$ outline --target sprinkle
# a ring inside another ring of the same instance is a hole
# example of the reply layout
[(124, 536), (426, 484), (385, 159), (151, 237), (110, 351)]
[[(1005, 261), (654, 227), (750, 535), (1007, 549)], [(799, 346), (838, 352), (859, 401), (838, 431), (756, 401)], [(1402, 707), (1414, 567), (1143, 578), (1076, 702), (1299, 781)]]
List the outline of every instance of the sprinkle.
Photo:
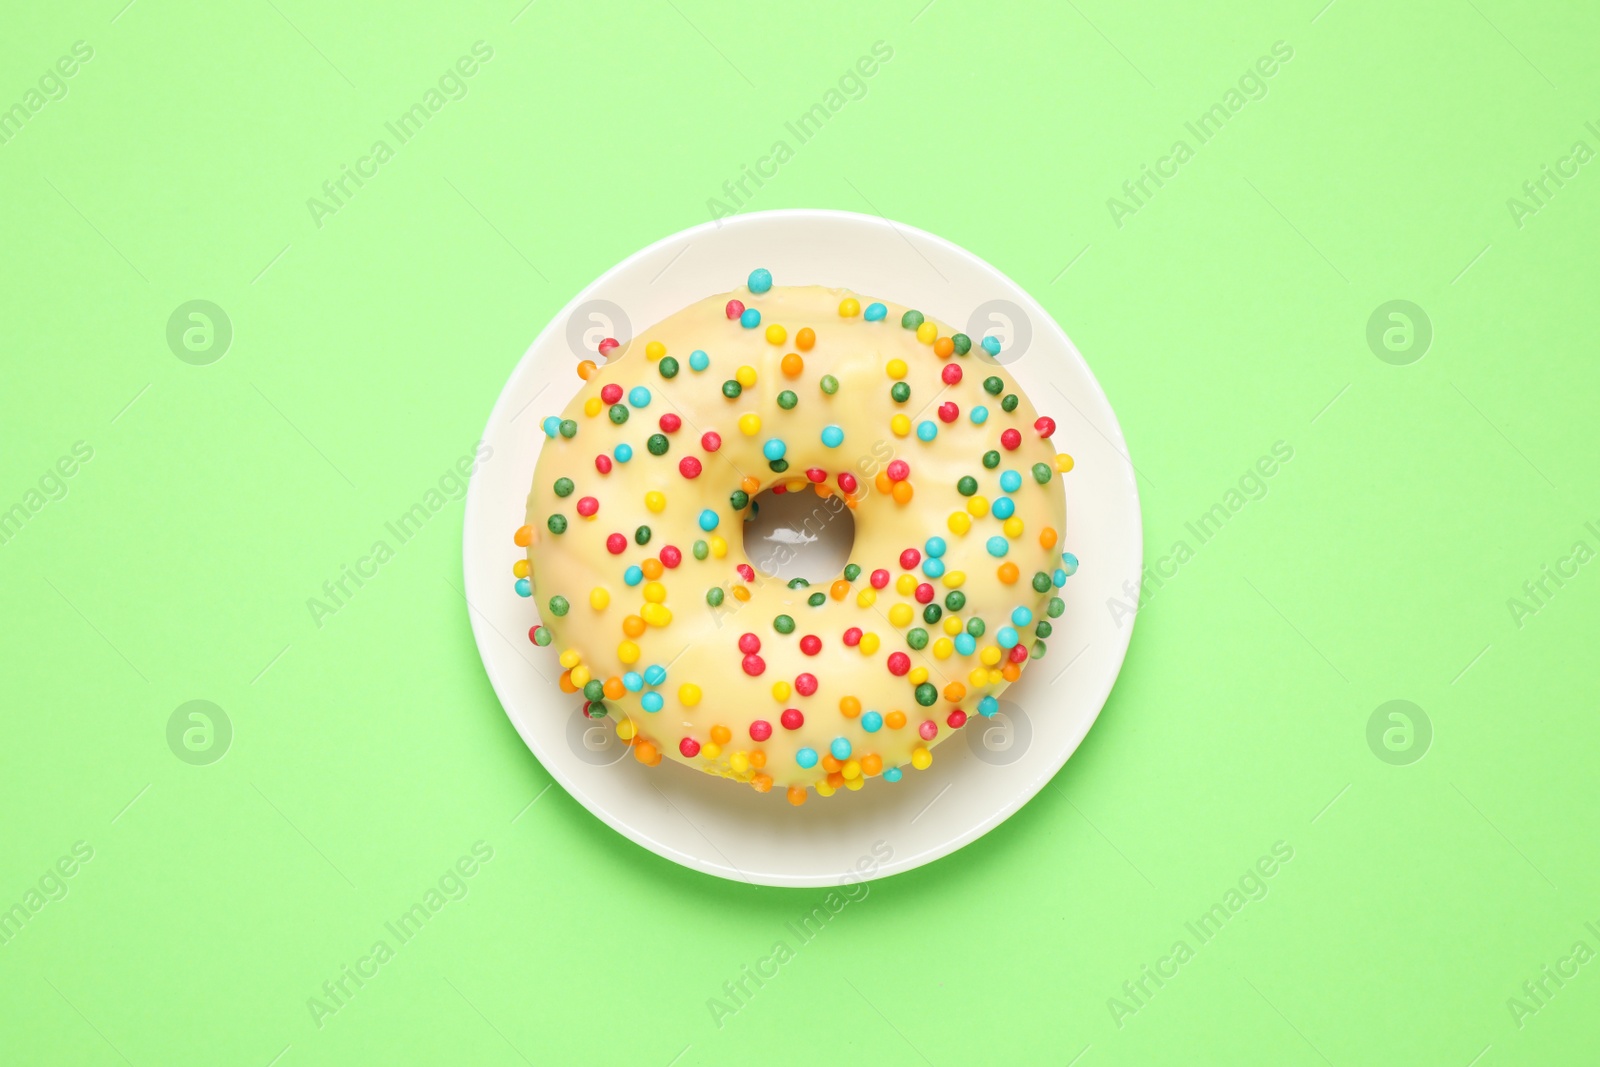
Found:
[(809, 747), (803, 747), (796, 751), (795, 758), (797, 764), (801, 767), (807, 769), (814, 767), (818, 761), (818, 755), (816, 751)]
[(924, 442), (931, 442), (937, 437), (938, 431), (938, 425), (930, 420), (925, 420), (917, 424), (916, 432), (918, 439)]
[[(644, 579), (643, 571), (638, 565), (631, 565), (624, 571), (624, 581), (627, 586), (632, 587), (638, 586)], [(614, 534), (613, 537), (622, 541), (622, 548), (626, 548), (626, 539), (619, 534)], [(620, 555), (621, 548), (618, 552)]]
[(1021, 445), (1021, 433), (1014, 428), (1007, 428), (1001, 435), (1001, 445), (1008, 450), (1014, 451)]
[(954, 423), (959, 416), (960, 411), (959, 406), (952, 402), (947, 401), (940, 404), (937, 410), (938, 415), (941, 421), (947, 423)]
[(740, 416), (738, 420), (738, 427), (745, 436), (754, 436), (761, 429), (761, 420), (759, 416), (753, 413), (747, 413)]
[(1001, 342), (993, 336), (989, 336), (984, 338), (981, 344), (984, 350), (992, 356), (999, 356), (1001, 349)]
[(776, 399), (779, 407), (785, 410), (792, 410), (797, 406), (798, 398), (796, 394), (790, 390), (783, 390), (778, 395)]
[(772, 733), (772, 725), (767, 721), (758, 719), (751, 722), (748, 729), (749, 735), (755, 742), (763, 742), (769, 739)]
[(1079, 564), (1078, 558), (1072, 553), (1063, 553), (1061, 558), (1062, 562), (1062, 568), (1068, 576), (1075, 574), (1078, 568)]
[(920, 311), (914, 310), (907, 310), (902, 316), (901, 323), (902, 327), (907, 329), (914, 330), (918, 329), (924, 322), (924, 317)]
[(658, 341), (650, 341), (646, 347), (646, 355), (647, 359), (654, 361), (658, 360), (667, 353), (665, 345)]
[(938, 335), (937, 326), (931, 322), (925, 321), (916, 327), (916, 337), (922, 344), (933, 345)]
[(863, 317), (866, 321), (874, 322), (883, 320), (887, 314), (887, 308), (882, 302), (873, 302), (866, 307)]
[(691, 369), (696, 372), (702, 372), (708, 368), (709, 364), (709, 357), (707, 353), (702, 350), (696, 350), (690, 354), (689, 362)]
[(559, 431), (560, 420), (557, 416), (549, 416), (542, 421), (541, 426), (543, 430), (548, 438), (554, 438)]
[(679, 463), (680, 474), (687, 479), (693, 479), (698, 477), (703, 469), (700, 460), (692, 456), (685, 456)]
[(804, 362), (801, 356), (795, 353), (789, 353), (783, 357), (780, 363), (780, 370), (783, 375), (790, 378), (798, 377), (804, 369)]
[(773, 281), (771, 273), (766, 268), (757, 268), (750, 273), (747, 283), (749, 290), (756, 294), (763, 294), (772, 288)]
[(805, 635), (800, 642), (800, 646), (802, 653), (808, 656), (815, 656), (819, 654), (822, 648), (822, 640), (814, 635)]
[(1062, 473), (1070, 472), (1074, 466), (1074, 462), (1073, 457), (1062, 452), (1055, 457), (1055, 461), (1056, 469)]
[(529, 598), (532, 594), (531, 582), (526, 578), (520, 578), (514, 584), (515, 591), (520, 596)]
[(911, 422), (908, 416), (901, 413), (892, 417), (890, 425), (893, 433), (897, 436), (904, 437), (911, 431)]
[(844, 760), (849, 758), (852, 751), (852, 747), (848, 738), (842, 737), (836, 737), (830, 744), (829, 749), (834, 758), (840, 760)]
[(691, 758), (697, 755), (701, 750), (701, 746), (699, 742), (690, 737), (684, 737), (680, 742), (679, 747), (680, 753), (687, 758)]
[(1008, 520), (1013, 516), (1015, 509), (1015, 501), (1009, 497), (1001, 497), (992, 503), (991, 512), (997, 519)]
[(711, 509), (703, 509), (699, 515), (698, 522), (701, 529), (709, 532), (717, 527), (720, 521), (716, 512)]
[(752, 308), (746, 308), (739, 316), (740, 325), (747, 329), (752, 329), (756, 327), (760, 324), (761, 318), (760, 312), (756, 309)]
[(853, 317), (860, 314), (861, 309), (858, 301), (852, 298), (846, 298), (840, 302), (838, 309), (838, 314), (842, 317)]
[(783, 458), (786, 452), (786, 445), (781, 439), (770, 438), (762, 444), (762, 453), (767, 460), (772, 461)]
[(680, 365), (677, 360), (671, 357), (666, 357), (659, 362), (658, 369), (659, 373), (665, 379), (672, 379), (679, 373)]
[(897, 767), (892, 767), (884, 770), (882, 774), (883, 780), (890, 783), (895, 783), (900, 781), (903, 777), (903, 773), (901, 769)]
[(744, 304), (740, 301), (735, 299), (728, 302), (725, 308), (726, 317), (731, 320), (735, 320), (740, 319), (745, 309)]
[(648, 451), (653, 455), (659, 456), (664, 454), (669, 450), (670, 444), (668, 438), (663, 434), (653, 434), (648, 438), (646, 443)]
[(721, 447), (722, 440), (719, 434), (714, 431), (708, 431), (702, 435), (701, 442), (702, 448), (708, 452), (715, 452)]
[(809, 351), (814, 347), (816, 336), (814, 330), (809, 327), (804, 327), (797, 332), (795, 336), (796, 347), (803, 351)]
[(774, 323), (768, 326), (765, 332), (766, 341), (773, 345), (782, 345), (787, 338), (787, 331), (782, 325)]
[(986, 407), (981, 405), (973, 407), (969, 414), (970, 421), (975, 425), (981, 425), (987, 420), (989, 412)]
[(804, 723), (804, 715), (799, 709), (789, 708), (782, 712), (780, 716), (780, 724), (786, 729), (791, 731), (798, 730)]
[(899, 380), (904, 378), (908, 372), (908, 365), (901, 359), (896, 358), (890, 360), (886, 365), (886, 372), (891, 379)]
[(547, 518), (547, 526), (551, 533), (559, 535), (564, 533), (568, 526), (568, 521), (565, 516), (559, 513), (554, 513)]
[(911, 393), (910, 386), (902, 381), (898, 381), (892, 386), (890, 391), (891, 399), (898, 404), (902, 404), (909, 400)]
[(839, 386), (839, 382), (832, 374), (825, 375), (820, 379), (819, 386), (823, 394), (832, 395), (838, 391)]
[(599, 501), (590, 495), (580, 498), (576, 506), (579, 515), (586, 518), (591, 518), (597, 513), (599, 506)]
[(818, 683), (814, 675), (807, 673), (802, 673), (795, 678), (794, 689), (803, 696), (811, 696), (817, 691)]

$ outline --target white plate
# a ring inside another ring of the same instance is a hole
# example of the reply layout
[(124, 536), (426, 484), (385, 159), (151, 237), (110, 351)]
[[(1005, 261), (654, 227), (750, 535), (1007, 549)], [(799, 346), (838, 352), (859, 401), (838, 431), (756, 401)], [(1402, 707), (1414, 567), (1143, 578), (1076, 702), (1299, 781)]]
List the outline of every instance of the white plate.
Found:
[[(665, 858), (718, 877), (773, 886), (828, 886), (900, 873), (944, 856), (994, 828), (1036, 794), (1064, 764), (1094, 722), (1119, 672), (1131, 636), (1132, 616), (1108, 609), (1108, 599), (1136, 599), (1143, 554), (1135, 474), (1114, 412), (1082, 357), (1054, 320), (1020, 287), (978, 257), (936, 236), (876, 217), (822, 210), (785, 210), (744, 215), (679, 232), (626, 259), (586, 288), (541, 332), (515, 369), (490, 416), (484, 436), (494, 455), (473, 474), (465, 509), (464, 574), (473, 632), (489, 678), (514, 726), (540, 762), (572, 796), (618, 832)], [(514, 594), (511, 566), (521, 553), (513, 544), (542, 442), (541, 417), (561, 410), (582, 385), (574, 369), (604, 335), (622, 340), (709, 294), (734, 289), (756, 266), (768, 267), (779, 285), (822, 284), (914, 306), (979, 338), (992, 332), (1006, 342), (1002, 357), (1040, 411), (1057, 419), (1056, 443), (1077, 461), (1064, 480), (1069, 515), (1061, 547), (1081, 560), (1062, 592), (1066, 605), (1044, 657), (1008, 690), (995, 719), (978, 719), (936, 748), (932, 769), (792, 807), (778, 791), (764, 795), (673, 763), (644, 768), (614, 736), (608, 720), (590, 724), (555, 681), (561, 670), (551, 649), (532, 646), (527, 636), (537, 605)]]

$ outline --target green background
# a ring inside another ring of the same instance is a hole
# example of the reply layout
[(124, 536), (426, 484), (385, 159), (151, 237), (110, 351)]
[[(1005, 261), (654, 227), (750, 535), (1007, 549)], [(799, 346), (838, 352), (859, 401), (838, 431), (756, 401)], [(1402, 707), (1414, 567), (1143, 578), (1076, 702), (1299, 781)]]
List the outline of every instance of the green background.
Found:
[[(0, 950), (0, 1059), (7, 1063), (159, 1064), (880, 1062), (1550, 1064), (1600, 1056), (1600, 962), (1591, 961), (1519, 1020), (1507, 1001), (1581, 942), (1600, 952), (1595, 698), (1600, 566), (1589, 562), (1519, 619), (1508, 602), (1583, 543), (1600, 550), (1593, 421), (1600, 163), (1529, 201), (1521, 186), (1600, 137), (1600, 12), (1486, 0), (1229, 4), (731, 3), (328, 5), (282, 0), (215, 5), (112, 1), (12, 7), (0, 43), (0, 105), (28, 112), (0, 152), (4, 228), (0, 507), (28, 512), (0, 549), (4, 699), (0, 908), (22, 901), (79, 841), (94, 853)], [(709, 218), (708, 203), (881, 39), (894, 57), (744, 205), (879, 212), (967, 246), (1025, 285), (1071, 333), (1115, 404), (1140, 476), (1149, 564), (1186, 538), (1195, 554), (1147, 598), (1121, 681), (1079, 754), (1017, 817), (954, 856), (870, 887), (720, 1028), (706, 1006), (822, 895), (733, 885), (678, 869), (611, 832), (550, 783), (499, 710), (473, 646), (460, 589), (461, 503), (452, 501), (320, 629), (305, 604), (471, 450), (501, 385), (540, 327), (597, 274), (650, 241)], [(466, 87), (320, 227), (306, 204), (480, 39), (494, 50)], [(479, 840), (494, 851), (453, 901), (319, 1027), (307, 1004)], [(234, 334), (223, 359), (192, 366), (167, 345), (168, 317), (197, 298), (223, 308)], [(233, 726), (223, 759), (193, 766), (168, 747), (167, 721), (188, 700), (214, 701)], [(1203, 547), (1185, 531), (1280, 440), (1295, 457)], [(1278, 841), (1294, 854), (1209, 944), (1185, 931)], [(1185, 130), (1281, 40), (1294, 54), (1206, 145)], [(1378, 358), (1367, 320), (1390, 300), (1414, 301), (1431, 325), (1431, 345)], [(1194, 155), (1133, 214), (1114, 220), (1107, 201), (1184, 138)], [(1163, 987), (1134, 1005), (1121, 990), (1185, 938), (1195, 953)], [(1388, 700), (1413, 702), (1411, 743), (1368, 744), (1368, 719)], [(81, 39), (94, 53), (35, 114), (26, 94)], [(45, 504), (39, 481), (81, 440), (93, 453)]]

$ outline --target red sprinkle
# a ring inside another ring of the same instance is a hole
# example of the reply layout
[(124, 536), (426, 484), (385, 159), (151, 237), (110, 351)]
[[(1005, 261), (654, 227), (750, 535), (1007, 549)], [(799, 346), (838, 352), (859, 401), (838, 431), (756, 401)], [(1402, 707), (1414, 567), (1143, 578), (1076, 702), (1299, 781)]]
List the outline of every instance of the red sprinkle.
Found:
[(1034, 428), (1042, 438), (1048, 438), (1052, 436), (1056, 428), (1056, 424), (1054, 420), (1047, 416), (1042, 416), (1034, 422)]
[(951, 711), (946, 720), (948, 726), (954, 729), (958, 729), (965, 725), (968, 717), (966, 713), (961, 709), (958, 708)]
[(536, 636), (541, 627), (536, 625), (529, 629), (528, 634), (530, 642), (537, 644)]
[(1021, 445), (1021, 435), (1019, 431), (1014, 428), (1009, 428), (1004, 431), (1001, 436), (1001, 442), (1004, 448), (1008, 450), (1015, 450)]
[(869, 577), (869, 581), (872, 587), (876, 589), (883, 589), (888, 585), (890, 578), (890, 574), (887, 570), (879, 568), (873, 571)]
[(818, 683), (814, 675), (807, 673), (803, 673), (797, 676), (794, 686), (796, 691), (805, 696), (813, 695), (817, 691)]
[(1009, 658), (1012, 663), (1020, 663), (1026, 660), (1030, 653), (1021, 643), (1013, 646), (1009, 653)]
[(781, 484), (777, 484), (770, 488), (774, 495), (782, 495), (787, 491), (785, 486)]
[(931, 740), (937, 735), (938, 729), (937, 723), (931, 720), (925, 720), (919, 725), (918, 730), (919, 736), (925, 740)]
[(749, 735), (754, 741), (763, 742), (769, 739), (772, 734), (772, 726), (768, 721), (758, 719), (752, 722), (749, 727)]
[(605, 454), (599, 454), (595, 460), (595, 468), (602, 474), (607, 474), (612, 470), (613, 462), (610, 456)]
[(952, 402), (943, 402), (938, 409), (938, 415), (941, 420), (946, 423), (954, 423), (959, 416), (960, 411), (959, 406)]
[(946, 384), (953, 385), (961, 381), (963, 372), (960, 365), (954, 362), (945, 364), (941, 372), (941, 378)]
[(669, 412), (662, 415), (658, 421), (661, 430), (666, 433), (674, 433), (682, 426), (682, 420), (680, 416), (674, 413)]
[(699, 476), (702, 471), (702, 465), (700, 460), (692, 456), (685, 456), (679, 463), (680, 474), (687, 479), (693, 479)]
[(725, 311), (726, 317), (731, 320), (740, 318), (745, 308), (741, 301), (735, 299), (729, 301), (726, 306)]
[(842, 637), (843, 643), (848, 647), (857, 647), (864, 633), (860, 628), (852, 627), (845, 631)]
[(911, 665), (910, 657), (903, 652), (896, 651), (888, 657), (887, 666), (890, 673), (896, 676), (903, 676), (909, 672)]
[(826, 480), (826, 472), (819, 468), (810, 468), (806, 470), (806, 476), (811, 482), (820, 484)]
[(587, 517), (593, 516), (597, 512), (599, 507), (599, 503), (597, 499), (591, 496), (586, 496), (579, 499), (576, 506), (577, 511), (580, 516)]
[(808, 656), (815, 656), (821, 651), (822, 645), (821, 639), (813, 635), (806, 635), (801, 639), (800, 644), (801, 651)]
[(741, 652), (748, 654), (753, 654), (759, 652), (762, 643), (756, 634), (747, 632), (738, 639), (738, 647)]
[(910, 570), (916, 567), (919, 563), (921, 559), (921, 554), (916, 548), (908, 548), (901, 553), (899, 559), (900, 566), (905, 570)]
[(905, 480), (909, 475), (909, 465), (906, 461), (897, 459), (890, 462), (886, 468), (886, 472), (890, 480), (896, 482)]
[(858, 482), (856, 478), (848, 472), (841, 472), (837, 480), (841, 490), (846, 493), (854, 493), (858, 487)]
[[(735, 566), (737, 572), (745, 581), (755, 581), (756, 577), (754, 570), (747, 564), (742, 563)], [(759, 639), (757, 642), (757, 648), (759, 648)]]
[(683, 558), (681, 550), (672, 545), (666, 545), (660, 550), (659, 557), (664, 567), (673, 569), (679, 566)]
[(602, 387), (601, 394), (601, 398), (603, 402), (609, 405), (613, 405), (619, 402), (624, 394), (621, 385), (614, 383), (610, 383)]
[(742, 668), (747, 675), (754, 676), (758, 676), (764, 672), (765, 668), (765, 662), (759, 655), (751, 654), (744, 657), (741, 664)]
[(920, 603), (926, 604), (932, 601), (936, 592), (930, 583), (921, 583), (916, 588), (914, 592), (915, 599)]
[(708, 431), (702, 435), (701, 442), (702, 448), (708, 452), (715, 452), (721, 447), (722, 440), (719, 434), (714, 431)]
[(701, 748), (700, 743), (691, 737), (684, 737), (679, 744), (680, 753), (687, 758), (691, 758), (695, 756), (699, 753)]
[(804, 716), (800, 710), (793, 708), (788, 708), (781, 713), (780, 722), (784, 728), (792, 731), (800, 728), (804, 723)]
[(622, 533), (612, 533), (607, 537), (606, 544), (607, 550), (614, 555), (619, 555), (625, 551), (628, 543), (627, 539)]
[(619, 347), (619, 342), (613, 338), (608, 337), (600, 341), (598, 347), (598, 351), (601, 356), (605, 356), (612, 350)]

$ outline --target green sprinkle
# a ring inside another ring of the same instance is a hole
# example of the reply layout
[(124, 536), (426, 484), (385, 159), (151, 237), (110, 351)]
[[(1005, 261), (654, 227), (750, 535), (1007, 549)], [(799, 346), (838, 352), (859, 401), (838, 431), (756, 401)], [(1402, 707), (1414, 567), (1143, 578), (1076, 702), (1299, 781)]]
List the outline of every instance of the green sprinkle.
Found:
[(564, 616), (568, 613), (570, 605), (567, 599), (558, 595), (550, 598), (548, 604), (548, 608), (551, 614), (558, 617)]
[(826, 600), (825, 594), (821, 592), (816, 592), (809, 596), (807, 602), (809, 606), (816, 607), (822, 606)]
[(833, 395), (838, 391), (839, 385), (837, 378), (830, 374), (822, 377), (819, 384), (822, 392), (828, 395)]
[(938, 604), (930, 603), (923, 608), (923, 621), (931, 625), (937, 623), (942, 616), (943, 610)]
[(1004, 388), (1004, 383), (1001, 378), (994, 376), (990, 376), (984, 380), (983, 387), (989, 395), (999, 396), (1002, 392)]
[(783, 473), (787, 471), (790, 465), (786, 459), (779, 459), (768, 462), (769, 469), (775, 473)]
[(707, 590), (706, 596), (706, 600), (709, 606), (718, 607), (723, 603), (725, 594), (723, 590), (719, 587), (712, 587)]
[(981, 618), (974, 617), (968, 621), (966, 628), (967, 633), (975, 638), (982, 637), (986, 629), (985, 624)]
[(914, 330), (921, 326), (924, 320), (924, 316), (919, 311), (913, 310), (908, 310), (903, 315), (901, 321), (902, 327), (907, 329)]
[(669, 440), (664, 434), (658, 433), (650, 436), (647, 440), (647, 449), (653, 455), (660, 456), (666, 454), (669, 448)]
[(802, 577), (797, 577), (790, 580), (787, 584), (787, 588), (792, 589), (806, 588), (810, 585), (809, 581)]
[(675, 358), (669, 356), (661, 359), (658, 365), (659, 372), (664, 379), (672, 379), (679, 373), (680, 365)]
[(736, 399), (742, 394), (742, 387), (738, 381), (733, 379), (729, 379), (722, 384), (722, 392), (725, 397), (729, 399)]
[(553, 639), (552, 635), (548, 627), (541, 626), (536, 629), (534, 635), (533, 640), (536, 645), (542, 647), (550, 645)]
[(916, 687), (914, 694), (916, 701), (920, 706), (927, 707), (932, 706), (938, 698), (938, 691), (932, 684), (924, 682)]
[(928, 635), (927, 631), (919, 627), (909, 630), (906, 635), (906, 641), (908, 646), (915, 650), (922, 650), (928, 645)]
[(1035, 660), (1042, 659), (1046, 652), (1046, 646), (1044, 641), (1036, 641), (1031, 649), (1030, 658)]
[(592, 679), (585, 684), (582, 691), (585, 698), (591, 702), (597, 702), (602, 700), (604, 696), (603, 683), (596, 679)]
[(1015, 394), (1007, 394), (1002, 398), (1001, 405), (1002, 409), (1008, 413), (1014, 412), (1019, 404), (1019, 397)]
[(902, 404), (909, 400), (911, 393), (910, 386), (906, 383), (902, 381), (895, 383), (891, 388), (890, 392), (893, 400), (898, 404)]
[(982, 460), (983, 466), (987, 469), (995, 469), (999, 464), (1002, 458), (998, 450), (991, 450), (984, 453)]
[(1053, 631), (1053, 626), (1048, 620), (1039, 620), (1035, 627), (1035, 636), (1041, 639), (1050, 637)]
[(607, 713), (606, 705), (600, 701), (594, 701), (586, 704), (584, 710), (587, 717), (591, 719), (598, 719), (606, 717)]
[(552, 513), (547, 520), (547, 526), (551, 533), (559, 535), (564, 533), (568, 527), (568, 521), (566, 517), (559, 513)]
[(956, 488), (960, 494), (966, 497), (971, 497), (977, 492), (978, 484), (975, 478), (971, 476), (964, 476), (958, 480)]
[(785, 410), (791, 410), (795, 408), (798, 402), (798, 397), (792, 390), (784, 390), (777, 395), (777, 402), (780, 407)]
[(947, 609), (953, 612), (958, 612), (966, 605), (966, 596), (961, 590), (953, 590), (946, 595), (945, 600), (945, 605)]
[(559, 432), (562, 437), (569, 439), (574, 438), (578, 430), (578, 424), (573, 420), (567, 419), (561, 421), (559, 425)]
[(1064, 611), (1065, 606), (1063, 601), (1058, 597), (1052, 597), (1047, 606), (1047, 614), (1052, 618), (1058, 618)]
[(742, 490), (734, 490), (730, 495), (730, 504), (734, 510), (743, 510), (750, 502), (750, 498), (749, 494)]
[(1040, 571), (1035, 573), (1032, 578), (1031, 583), (1033, 588), (1036, 592), (1043, 593), (1049, 591), (1052, 585), (1050, 576), (1044, 572)]
[(781, 614), (775, 617), (773, 624), (776, 631), (781, 634), (789, 634), (793, 632), (795, 628), (795, 623), (792, 617), (786, 614)]
[(845, 566), (843, 573), (845, 580), (853, 582), (858, 578), (861, 572), (861, 568), (857, 565), (852, 563)]
[(651, 528), (647, 525), (641, 525), (636, 529), (634, 537), (637, 544), (641, 546), (646, 544), (650, 541), (652, 534)]
[(1053, 479), (1053, 469), (1048, 465), (1042, 462), (1032, 465), (1031, 472), (1036, 482), (1042, 485), (1047, 484)]
[(952, 340), (954, 348), (954, 353), (959, 356), (964, 356), (970, 351), (972, 344), (970, 337), (962, 333), (957, 333), (952, 335)]
[(627, 422), (630, 415), (629, 409), (624, 404), (613, 404), (608, 410), (609, 420), (615, 424), (620, 425)]
[(562, 497), (568, 496), (573, 492), (575, 487), (572, 480), (565, 477), (561, 477), (556, 480), (554, 484), (554, 490), (557, 496)]

